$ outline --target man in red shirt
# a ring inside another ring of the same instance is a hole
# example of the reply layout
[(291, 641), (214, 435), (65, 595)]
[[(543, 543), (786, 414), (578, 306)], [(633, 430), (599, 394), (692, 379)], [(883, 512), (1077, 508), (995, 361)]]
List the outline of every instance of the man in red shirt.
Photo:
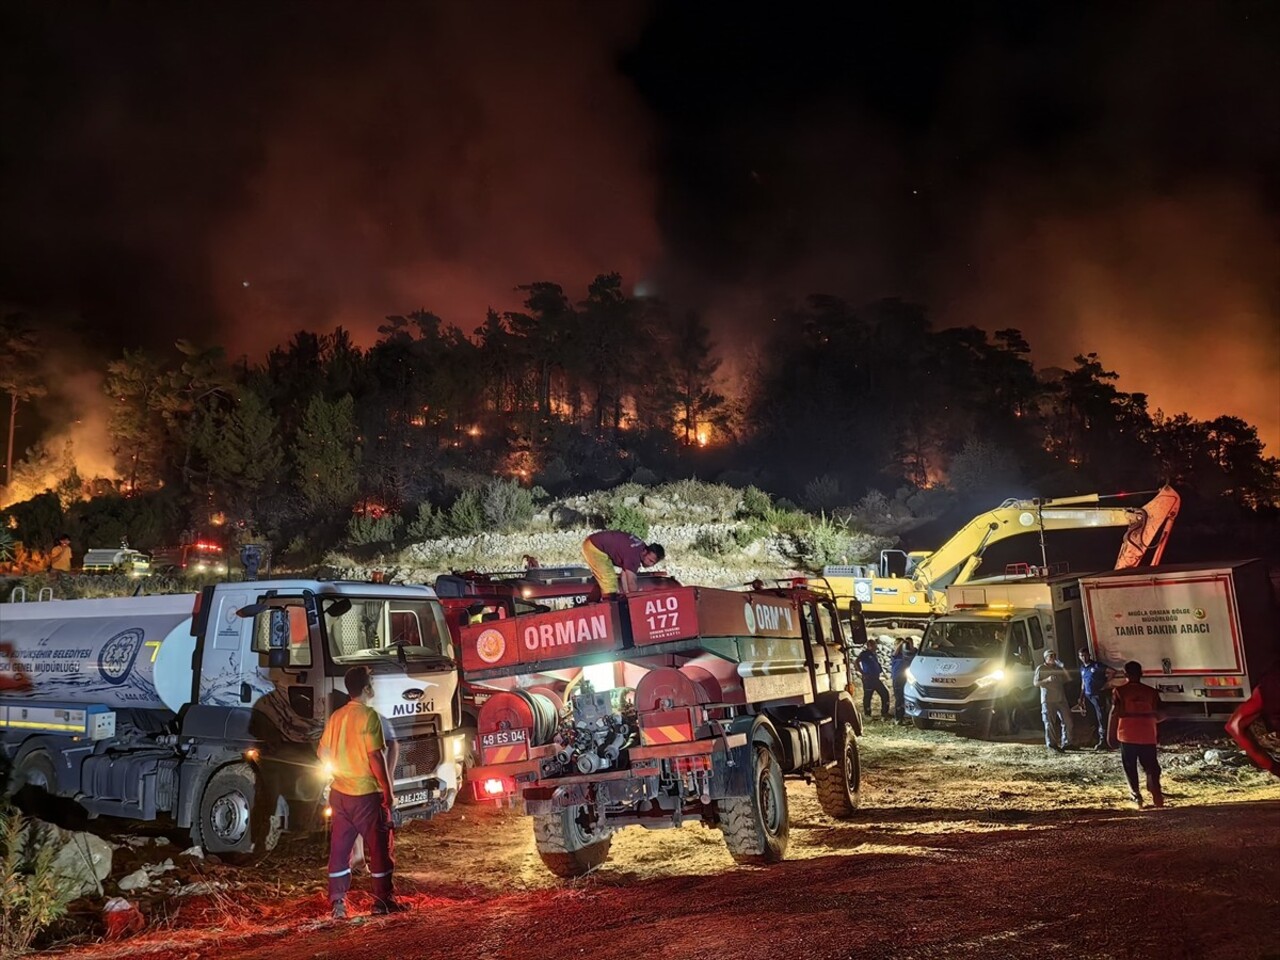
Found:
[(1138, 781), (1138, 768), (1141, 764), (1146, 776), (1146, 783), (1154, 806), (1162, 807), (1164, 802), (1160, 781), (1160, 769), (1157, 754), (1157, 724), (1165, 719), (1158, 691), (1140, 681), (1144, 670), (1138, 661), (1129, 661), (1123, 667), (1128, 682), (1114, 689), (1112, 709), (1108, 726), (1108, 742), (1113, 748), (1119, 746), (1123, 768), (1130, 787), (1130, 797), (1140, 808), (1143, 804)]
[(1280, 708), (1280, 666), (1266, 673), (1254, 689), (1250, 698), (1238, 707), (1226, 724), (1226, 730), (1236, 741), (1254, 764), (1276, 776), (1280, 776)]
[[(666, 557), (662, 544), (647, 544), (634, 535), (623, 531), (607, 530), (594, 533), (587, 537), (582, 546), (583, 555), (597, 582), (597, 587), (590, 593), (589, 600), (598, 600), (603, 595), (635, 593), (637, 586), (637, 575), (640, 568), (653, 566)], [(621, 570), (621, 576), (615, 571), (615, 567)]]

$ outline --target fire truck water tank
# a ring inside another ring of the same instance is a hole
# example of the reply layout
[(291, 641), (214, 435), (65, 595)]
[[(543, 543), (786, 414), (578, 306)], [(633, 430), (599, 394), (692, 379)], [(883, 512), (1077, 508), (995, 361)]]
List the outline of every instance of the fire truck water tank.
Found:
[(6, 692), (5, 697), (88, 705), (101, 704), (113, 709), (178, 710), (192, 700), (194, 639), (190, 633), (195, 594), (0, 604), (0, 675), (29, 682), (29, 688)]

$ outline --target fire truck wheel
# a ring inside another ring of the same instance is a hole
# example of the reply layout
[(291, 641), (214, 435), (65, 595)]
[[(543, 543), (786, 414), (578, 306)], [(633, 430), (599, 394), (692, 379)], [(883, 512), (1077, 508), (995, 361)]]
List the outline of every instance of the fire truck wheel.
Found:
[(818, 801), (825, 813), (835, 818), (846, 819), (854, 816), (859, 804), (860, 768), (856, 734), (852, 725), (846, 721), (841, 724), (837, 756), (834, 762), (814, 769), (813, 774)]
[(535, 841), (540, 857), (548, 869), (557, 876), (567, 878), (583, 876), (607, 861), (611, 842), (611, 834), (595, 832), (581, 822), (586, 812), (583, 806), (565, 808), (562, 812), (533, 816)]
[(200, 803), (198, 819), (192, 830), (193, 840), (206, 850), (233, 862), (248, 862), (274, 849), (281, 835), (279, 818), (275, 817), (261, 789), (261, 784), (254, 770), (246, 764), (235, 764), (216, 771), (205, 787)]
[(731, 856), (737, 863), (776, 863), (784, 859), (789, 838), (789, 813), (782, 769), (773, 753), (767, 746), (757, 743), (754, 747), (753, 788), (751, 796), (718, 800), (720, 825)]

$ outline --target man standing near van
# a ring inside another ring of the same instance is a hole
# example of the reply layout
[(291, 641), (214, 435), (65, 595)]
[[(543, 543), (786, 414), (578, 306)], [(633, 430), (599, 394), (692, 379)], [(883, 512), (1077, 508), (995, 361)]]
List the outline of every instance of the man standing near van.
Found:
[(1046, 749), (1061, 753), (1065, 751), (1070, 743), (1071, 728), (1070, 713), (1065, 690), (1068, 679), (1068, 673), (1052, 650), (1045, 650), (1043, 663), (1035, 669), (1033, 684), (1040, 689)]
[(1108, 678), (1107, 666), (1096, 660), (1087, 648), (1081, 648), (1079, 652), (1081, 684), (1081, 705), (1087, 701), (1094, 712), (1097, 725), (1098, 739), (1094, 749), (1103, 750), (1107, 748), (1107, 720), (1106, 689)]
[(329, 798), (332, 812), (329, 866), (329, 897), (335, 919), (346, 918), (345, 896), (351, 881), (351, 858), (357, 835), (363, 838), (373, 884), (374, 915), (404, 911), (409, 907), (396, 901), (393, 894), (392, 813), (394, 802), (381, 717), (371, 706), (373, 691), (368, 667), (354, 667), (347, 671), (343, 680), (351, 700), (332, 714), (319, 741), (319, 758), (334, 769)]
[(864, 649), (855, 660), (855, 670), (862, 680), (863, 686), (863, 714), (869, 720), (871, 716), (873, 694), (880, 696), (881, 720), (888, 721), (890, 707), (889, 692), (881, 679), (883, 668), (878, 656), (877, 641), (873, 638), (869, 638)]

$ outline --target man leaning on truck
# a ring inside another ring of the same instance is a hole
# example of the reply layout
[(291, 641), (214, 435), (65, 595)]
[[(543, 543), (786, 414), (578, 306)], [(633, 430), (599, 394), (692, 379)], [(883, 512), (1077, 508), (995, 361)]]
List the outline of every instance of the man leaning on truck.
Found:
[(351, 701), (331, 714), (320, 740), (317, 754), (334, 770), (329, 799), (332, 812), (328, 884), (334, 918), (346, 918), (345, 896), (351, 881), (351, 858), (357, 835), (363, 838), (373, 884), (374, 914), (399, 912), (409, 908), (393, 898), (392, 812), (394, 801), (381, 718), (369, 704), (374, 695), (368, 668), (356, 666), (345, 673), (344, 682)]
[(637, 587), (637, 575), (640, 568), (654, 566), (665, 558), (665, 550), (660, 543), (645, 544), (640, 538), (624, 531), (606, 530), (593, 533), (584, 540), (581, 551), (596, 580), (596, 586), (588, 597), (592, 602), (604, 596), (633, 593)]

